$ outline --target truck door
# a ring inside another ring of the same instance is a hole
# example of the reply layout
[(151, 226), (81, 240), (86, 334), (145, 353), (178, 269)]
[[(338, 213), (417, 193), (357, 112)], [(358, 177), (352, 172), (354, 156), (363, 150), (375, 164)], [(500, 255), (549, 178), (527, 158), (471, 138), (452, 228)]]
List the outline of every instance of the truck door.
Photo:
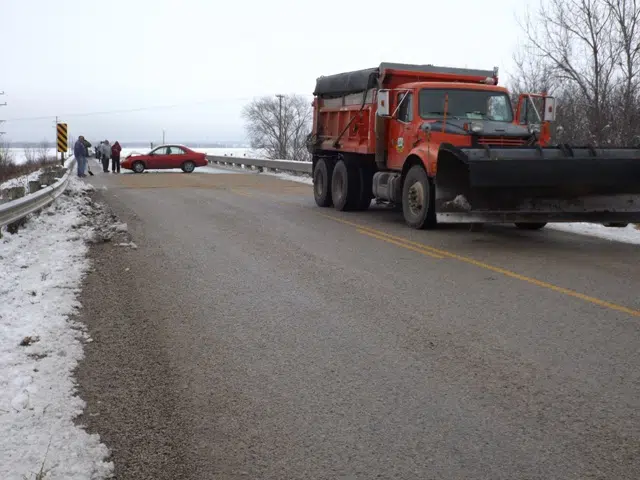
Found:
[(388, 167), (391, 169), (401, 169), (406, 157), (411, 150), (416, 132), (413, 127), (414, 107), (413, 93), (407, 90), (398, 92), (395, 96), (394, 108), (395, 114), (390, 120), (389, 133)]

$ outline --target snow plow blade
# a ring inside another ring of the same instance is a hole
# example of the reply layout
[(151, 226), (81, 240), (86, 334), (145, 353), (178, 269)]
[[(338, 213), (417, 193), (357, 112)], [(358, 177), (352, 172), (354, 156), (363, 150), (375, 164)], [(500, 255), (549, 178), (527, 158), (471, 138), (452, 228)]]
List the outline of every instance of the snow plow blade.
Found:
[(582, 222), (623, 224), (640, 222), (640, 149), (628, 148), (610, 148), (530, 147), (460, 148), (448, 144), (441, 146), (436, 177), (436, 211), (438, 220), (446, 222)]

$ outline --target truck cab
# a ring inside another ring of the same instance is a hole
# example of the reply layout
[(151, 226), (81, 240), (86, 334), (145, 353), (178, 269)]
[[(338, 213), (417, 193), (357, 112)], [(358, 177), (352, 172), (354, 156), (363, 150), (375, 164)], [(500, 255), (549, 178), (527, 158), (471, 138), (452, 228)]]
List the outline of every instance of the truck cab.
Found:
[[(413, 154), (421, 158), (427, 171), (435, 175), (440, 144), (449, 144), (458, 147), (513, 147), (539, 144), (545, 147), (549, 142), (549, 116), (546, 121), (530, 117), (536, 112), (535, 103), (528, 95), (522, 95), (514, 112), (508, 90), (500, 86), (441, 82), (417, 82), (400, 85), (392, 90), (378, 90), (377, 115), (387, 121), (387, 125), (380, 128), (385, 130), (388, 146), (385, 164), (389, 170), (402, 170), (408, 155)], [(550, 97), (544, 97), (549, 107), (553, 108)]]

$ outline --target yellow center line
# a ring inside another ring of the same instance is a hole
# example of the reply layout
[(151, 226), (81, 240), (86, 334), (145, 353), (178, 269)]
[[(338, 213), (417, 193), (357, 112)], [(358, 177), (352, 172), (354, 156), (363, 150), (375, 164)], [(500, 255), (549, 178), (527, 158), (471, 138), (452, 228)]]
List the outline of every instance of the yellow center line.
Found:
[(407, 249), (430, 255), (440, 255), (441, 257), (448, 257), (463, 262), (513, 278), (572, 297), (606, 308), (625, 313), (634, 316), (640, 317), (640, 311), (623, 306), (587, 295), (562, 287), (517, 273), (500, 267), (495, 266), (467, 257), (456, 254), (445, 250), (439, 249), (380, 231), (360, 224), (335, 217), (330, 215), (320, 214), (322, 216), (356, 228), (361, 233), (376, 237)]
[(377, 234), (364, 229), (357, 228), (357, 232), (362, 234), (402, 247), (422, 254), (430, 256), (434, 258), (442, 259), (445, 258), (441, 255), (436, 254), (426, 249), (420, 248), (397, 241)]

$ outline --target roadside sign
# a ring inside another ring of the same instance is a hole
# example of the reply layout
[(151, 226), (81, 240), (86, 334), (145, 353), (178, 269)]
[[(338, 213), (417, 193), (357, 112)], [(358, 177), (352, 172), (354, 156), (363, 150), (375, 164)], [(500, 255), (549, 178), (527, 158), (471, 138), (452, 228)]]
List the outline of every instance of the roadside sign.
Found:
[(57, 123), (57, 151), (65, 154), (68, 150), (68, 143), (67, 137), (68, 139), (67, 124), (65, 123)]

